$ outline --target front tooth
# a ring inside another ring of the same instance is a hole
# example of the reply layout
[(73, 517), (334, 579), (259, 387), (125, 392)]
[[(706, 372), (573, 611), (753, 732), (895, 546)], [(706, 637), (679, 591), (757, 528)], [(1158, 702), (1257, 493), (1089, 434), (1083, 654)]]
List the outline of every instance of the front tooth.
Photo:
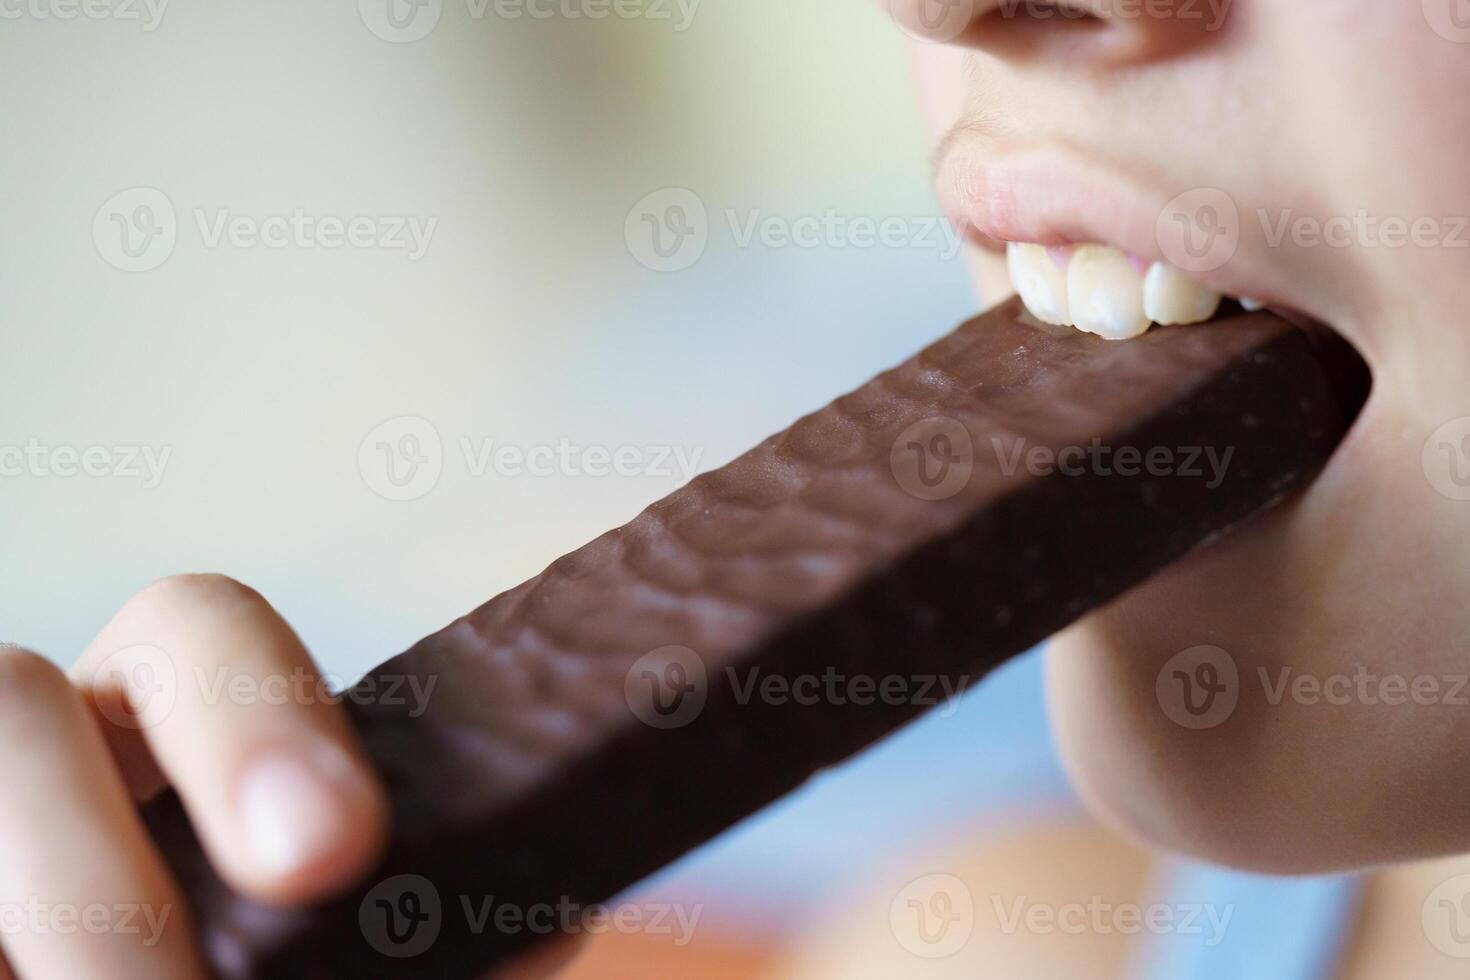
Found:
[(1145, 315), (1153, 322), (1162, 325), (1201, 323), (1213, 317), (1221, 302), (1221, 294), (1213, 291), (1164, 262), (1153, 262), (1144, 278), (1143, 295)]
[(1072, 325), (1072, 319), (1069, 312), (1067, 274), (1048, 253), (1048, 249), (1042, 245), (1011, 242), (1007, 246), (1007, 264), (1012, 286), (1021, 297), (1028, 311), (1039, 320), (1055, 325)]
[(1256, 312), (1264, 309), (1265, 304), (1257, 300), (1247, 297), (1240, 297), (1239, 302), (1243, 309), (1249, 312)]
[(1099, 245), (1085, 245), (1074, 251), (1068, 270), (1068, 292), (1069, 310), (1078, 328), (1112, 340), (1122, 340), (1138, 336), (1147, 331), (1150, 321), (1143, 308), (1143, 277), (1128, 256), (1116, 249)]

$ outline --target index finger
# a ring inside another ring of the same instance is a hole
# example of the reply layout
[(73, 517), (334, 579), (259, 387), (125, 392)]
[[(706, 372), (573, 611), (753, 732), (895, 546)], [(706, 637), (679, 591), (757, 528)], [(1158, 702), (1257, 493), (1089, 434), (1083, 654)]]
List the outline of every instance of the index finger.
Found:
[(177, 790), (211, 861), (230, 884), (254, 898), (281, 903), (308, 901), (331, 894), (368, 869), (384, 842), (388, 817), (387, 798), (340, 705), (328, 696), (311, 658), (293, 631), (258, 593), (223, 576), (181, 576), (164, 580), (140, 592), (107, 624), (72, 673), (90, 692), (106, 727), (135, 730), (164, 776)]

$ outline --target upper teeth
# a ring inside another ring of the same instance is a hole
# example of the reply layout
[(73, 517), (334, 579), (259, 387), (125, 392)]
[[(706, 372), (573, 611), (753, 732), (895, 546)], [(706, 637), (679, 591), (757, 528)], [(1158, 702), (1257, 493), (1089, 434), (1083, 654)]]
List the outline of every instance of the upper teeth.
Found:
[(1186, 276), (1177, 269), (1163, 262), (1155, 262), (1148, 270), (1144, 287), (1144, 303), (1147, 316), (1158, 325), (1189, 324), (1203, 322), (1214, 316), (1222, 299), (1221, 295)]
[(1040, 245), (1012, 243), (1007, 248), (1007, 263), (1012, 286), (1019, 294), (1030, 312), (1039, 319), (1057, 325), (1072, 325), (1073, 321), (1069, 309), (1068, 272), (1063, 259), (1055, 262), (1048, 249)]
[(1072, 249), (1050, 249), (1036, 244), (1010, 243), (1007, 248), (1007, 262), (1012, 284), (1033, 316), (1051, 324), (1072, 325), (1108, 339), (1119, 340), (1139, 336), (1154, 322), (1163, 325), (1200, 323), (1213, 317), (1222, 297), (1165, 263), (1155, 262), (1142, 272), (1139, 264), (1118, 249), (1100, 245), (1085, 245)]

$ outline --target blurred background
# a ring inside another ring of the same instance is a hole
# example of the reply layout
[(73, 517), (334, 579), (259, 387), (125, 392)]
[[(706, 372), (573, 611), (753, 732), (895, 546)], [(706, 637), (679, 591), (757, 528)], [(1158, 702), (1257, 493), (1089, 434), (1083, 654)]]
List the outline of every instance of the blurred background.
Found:
[[(0, 47), (7, 92), (0, 102), (0, 315), (5, 369), (0, 391), (0, 637), (70, 664), (118, 605), (157, 576), (219, 570), (255, 586), (281, 610), (329, 671), (343, 683), (656, 499), (936, 338), (976, 310), (957, 239), (938, 219), (903, 40), (876, 4), (846, 0), (529, 0), (255, 0), (247, 5), (31, 0), (4, 7)], [(690, 934), (607, 934), (590, 945), (573, 976), (774, 978), (1038, 975), (964, 952), (972, 932), (1073, 950), (1073, 977), (1117, 972), (1128, 957), (1117, 943), (1007, 931), (983, 880), (1006, 881), (1013, 896), (1055, 895), (1039, 868), (1098, 865), (1103, 888), (1142, 894), (1155, 867), (1078, 816), (1045, 735), (1039, 663), (1033, 656), (637, 888), (629, 901), (668, 904), (699, 917)], [(959, 946), (902, 926), (914, 899), (968, 902)]]

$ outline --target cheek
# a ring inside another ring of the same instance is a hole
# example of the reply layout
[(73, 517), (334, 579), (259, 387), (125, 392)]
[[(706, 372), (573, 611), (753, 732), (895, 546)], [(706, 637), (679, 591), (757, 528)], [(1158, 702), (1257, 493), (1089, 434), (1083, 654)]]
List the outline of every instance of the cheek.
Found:
[[(1366, 219), (1366, 230), (1354, 225), (1352, 250), (1318, 246), (1311, 260), (1337, 272), (1336, 289), (1370, 295), (1380, 319), (1402, 309), (1423, 305), (1431, 292), (1454, 292), (1452, 309), (1462, 309), (1470, 290), (1461, 286), (1470, 270), (1470, 237), (1459, 234), (1454, 219), (1470, 214), (1470, 183), (1464, 176), (1470, 156), (1470, 114), (1464, 110), (1464, 93), (1470, 90), (1470, 24), (1462, 0), (1406, 0), (1402, 4), (1364, 0), (1299, 0), (1290, 4), (1261, 3), (1251, 8), (1255, 30), (1271, 40), (1251, 49), (1252, 70), (1273, 79), (1286, 100), (1268, 158), (1283, 171), (1309, 175), (1310, 183), (1271, 201), (1310, 210), (1318, 220)], [(1391, 352), (1393, 339), (1380, 324), (1364, 324), (1376, 344)], [(1458, 42), (1445, 36), (1457, 7), (1463, 27), (1454, 29)], [(1341, 274), (1348, 265), (1362, 278)], [(1275, 8), (1275, 17), (1265, 16), (1266, 6)]]
[[(1426, 433), (1384, 400), (1377, 402), (1312, 493), (1175, 568), (1056, 640), (1048, 653), (1050, 709), (1061, 752), (1081, 794), (1106, 820), (1152, 843), (1237, 867), (1270, 872), (1319, 872), (1470, 850), (1470, 789), (1461, 777), (1470, 758), (1470, 615), (1458, 598), (1469, 590), (1470, 509), (1436, 491), (1420, 462)], [(1219, 651), (1179, 657), (1204, 645)], [(1470, 456), (1460, 470), (1470, 485)]]

